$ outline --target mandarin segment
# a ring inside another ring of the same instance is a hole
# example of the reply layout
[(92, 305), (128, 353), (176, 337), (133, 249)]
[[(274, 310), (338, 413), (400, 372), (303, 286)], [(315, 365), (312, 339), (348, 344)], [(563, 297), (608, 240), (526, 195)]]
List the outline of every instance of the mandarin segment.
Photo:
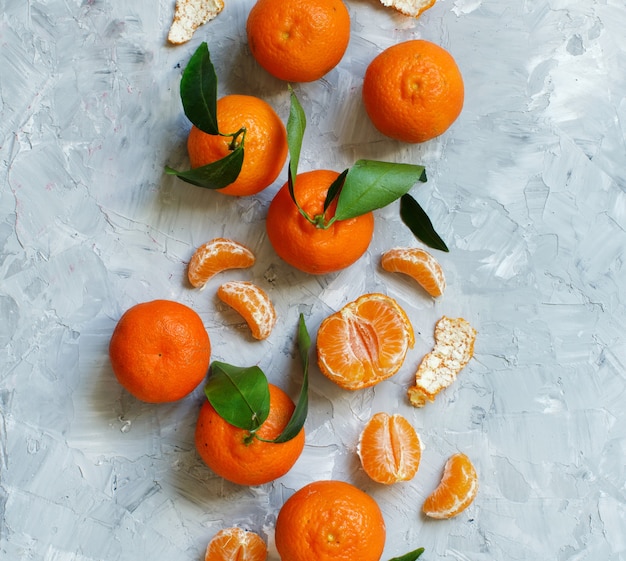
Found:
[(372, 480), (384, 484), (391, 484), (412, 479), (417, 472), (421, 457), (421, 442), (416, 431), (406, 418), (399, 414), (390, 415), (381, 411), (370, 418), (360, 436), (357, 450), (363, 469)]
[(296, 491), (284, 504), (280, 510), (276, 521), (275, 534), (275, 544), (282, 561), (379, 561), (384, 548), (386, 535), (385, 522), (379, 507), (372, 497), (349, 483), (332, 480), (325, 480), (311, 483)]
[(450, 318), (444, 315), (436, 324), (434, 336), (435, 344), (431, 352), (424, 356), (417, 370), (414, 385), (407, 390), (410, 403), (417, 407), (423, 407), (427, 401), (433, 402), (438, 393), (449, 386), (455, 381), (458, 374), (467, 364), (474, 354), (474, 347), (476, 335), (476, 331), (464, 318)]
[(456, 453), (447, 460), (441, 481), (437, 487), (426, 499), (423, 505), (423, 511), (428, 517), (439, 519), (446, 519), (458, 515), (472, 503), (477, 494), (479, 485), (477, 473), (470, 459), (464, 453)]
[(402, 367), (407, 351), (414, 346), (414, 331), (408, 316), (394, 299), (386, 295), (377, 293), (363, 295), (323, 320), (317, 332), (317, 357), (319, 368), (324, 375), (344, 389), (355, 390), (372, 386), (394, 375)]
[(266, 561), (268, 556), (268, 551), (266, 543), (257, 533), (238, 527), (229, 527), (221, 530), (212, 538), (207, 547), (205, 557), (205, 561)]
[(266, 339), (270, 334), (276, 322), (276, 313), (273, 305), (267, 293), (254, 283), (246, 281), (231, 281), (223, 284), (218, 288), (217, 295), (223, 302), (231, 307), (241, 315), (248, 325), (254, 338), (260, 340)]
[(305, 441), (305, 433), (303, 428), (293, 439), (279, 443), (268, 442), (279, 436), (291, 419), (295, 405), (289, 396), (279, 387), (269, 383), (270, 397), (270, 410), (268, 416), (256, 433), (260, 438), (251, 437), (250, 432), (236, 427), (222, 418), (206, 399), (203, 403), (197, 421), (195, 433), (195, 446), (201, 458), (213, 472), (227, 480), (240, 485), (255, 486), (268, 483), (284, 475), (291, 469), (302, 453)]
[(428, 294), (434, 298), (441, 296), (445, 289), (446, 283), (442, 268), (438, 262), (431, 254), (420, 248), (392, 248), (383, 254), (381, 260), (381, 266), (385, 271), (402, 273), (409, 276), (415, 280)]
[(235, 241), (225, 238), (215, 238), (199, 246), (193, 254), (188, 266), (188, 279), (193, 287), (202, 288), (211, 277), (225, 270), (237, 268), (250, 268), (255, 262), (255, 256), (249, 248)]
[(399, 12), (407, 16), (414, 17), (418, 17), (426, 10), (430, 8), (434, 5), (436, 0), (380, 0), (383, 5), (387, 7), (393, 7)]

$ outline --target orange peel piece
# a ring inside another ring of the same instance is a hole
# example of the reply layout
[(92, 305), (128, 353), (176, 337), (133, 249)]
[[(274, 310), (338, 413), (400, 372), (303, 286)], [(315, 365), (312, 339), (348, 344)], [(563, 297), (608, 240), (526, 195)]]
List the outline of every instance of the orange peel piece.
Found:
[(422, 510), (427, 516), (437, 519), (447, 519), (462, 513), (473, 501), (477, 494), (479, 486), (477, 473), (470, 459), (464, 453), (455, 453), (447, 460), (441, 480), (438, 486), (425, 500)]
[(197, 288), (202, 288), (210, 278), (218, 273), (228, 269), (239, 268), (247, 268), (252, 266), (255, 262), (255, 256), (249, 248), (235, 241), (225, 238), (215, 238), (198, 247), (194, 253), (188, 265), (188, 278), (191, 285)]
[(254, 338), (260, 340), (266, 339), (270, 334), (276, 322), (276, 312), (268, 294), (252, 282), (244, 281), (231, 281), (221, 285), (218, 289), (217, 296), (224, 302), (240, 314), (248, 325)]
[(449, 386), (455, 381), (458, 374), (467, 364), (473, 355), (476, 331), (464, 318), (450, 318), (444, 315), (436, 324), (434, 336), (435, 344), (431, 352), (424, 356), (417, 370), (414, 385), (408, 389), (408, 396), (410, 403), (416, 407), (423, 407), (427, 401), (433, 402), (438, 393)]
[(215, 18), (223, 10), (224, 6), (223, 0), (177, 0), (175, 6), (175, 11), (173, 20), (168, 33), (168, 41), (172, 44), (177, 45), (182, 44), (190, 40), (196, 30), (202, 25)]
[(381, 260), (381, 265), (384, 270), (390, 272), (397, 272), (405, 274), (412, 278), (431, 296), (435, 298), (442, 295), (446, 287), (446, 283), (442, 268), (438, 262), (431, 254), (420, 248), (392, 248), (383, 254)]
[(391, 7), (395, 9), (399, 12), (407, 16), (414, 17), (418, 17), (426, 10), (430, 8), (434, 5), (436, 0), (380, 0), (382, 4), (387, 7)]

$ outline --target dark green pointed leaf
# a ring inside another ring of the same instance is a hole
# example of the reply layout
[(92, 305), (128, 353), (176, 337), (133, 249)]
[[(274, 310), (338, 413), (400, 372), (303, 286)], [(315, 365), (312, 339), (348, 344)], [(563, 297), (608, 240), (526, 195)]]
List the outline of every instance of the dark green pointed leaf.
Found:
[(197, 49), (190, 59), (188, 64), (183, 73), (180, 86), (180, 94), (183, 107), (186, 116), (195, 126), (208, 134), (214, 135), (219, 134), (217, 122), (217, 78), (214, 66), (211, 61), (208, 45), (204, 41)]
[(418, 181), (425, 182), (426, 178), (425, 167), (418, 165), (393, 163), (368, 160), (359, 160), (350, 168), (339, 197), (335, 217), (336, 221), (355, 217), (385, 206), (407, 193)]
[(236, 149), (223, 158), (207, 165), (181, 172), (167, 166), (165, 168), (165, 172), (170, 175), (174, 175), (191, 184), (201, 187), (211, 189), (221, 189), (231, 184), (237, 179), (242, 167), (244, 155), (244, 149), (243, 145), (239, 145)]
[(300, 395), (294, 411), (288, 423), (281, 433), (273, 442), (278, 443), (286, 442), (297, 436), (304, 425), (308, 412), (308, 376), (309, 352), (311, 345), (310, 337), (302, 313), (299, 317), (298, 336), (298, 344), (303, 370), (303, 380)]
[(388, 561), (414, 561), (419, 558), (424, 551), (424, 548), (418, 548), (418, 549), (398, 557), (394, 557)]
[(323, 212), (327, 210), (335, 198), (340, 192), (345, 182), (345, 179), (349, 170), (346, 169), (335, 179), (328, 190), (326, 198), (324, 203)]
[(205, 388), (205, 395), (218, 414), (229, 423), (244, 430), (254, 431), (259, 428), (269, 415), (270, 405), (269, 385), (266, 376), (258, 366), (239, 367), (220, 362), (214, 361), (211, 366), (211, 373)]
[(290, 157), (289, 168), (293, 182), (296, 178), (304, 133), (306, 128), (306, 117), (303, 109), (293, 89), (289, 85), (290, 99), (290, 112), (286, 126), (288, 147)]
[(449, 251), (448, 247), (435, 230), (429, 217), (416, 200), (409, 193), (402, 196), (400, 203), (400, 215), (402, 220), (409, 228), (416, 237), (418, 239), (431, 248), (447, 252)]

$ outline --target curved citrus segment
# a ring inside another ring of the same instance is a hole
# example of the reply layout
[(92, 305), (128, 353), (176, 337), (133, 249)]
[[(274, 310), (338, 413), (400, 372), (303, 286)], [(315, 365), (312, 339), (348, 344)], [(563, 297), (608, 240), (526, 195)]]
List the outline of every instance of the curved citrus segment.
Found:
[(237, 242), (226, 238), (215, 238), (198, 247), (192, 256), (188, 266), (188, 278), (191, 285), (197, 288), (202, 288), (212, 276), (227, 269), (251, 267), (255, 262), (255, 256), (248, 248)]
[(323, 374), (344, 389), (355, 390), (372, 386), (394, 375), (402, 365), (408, 350), (414, 343), (414, 334), (412, 326), (406, 314), (393, 298), (379, 293), (370, 293), (362, 296), (323, 320), (317, 334), (317, 354), (318, 364)]
[(374, 415), (368, 422), (361, 433), (357, 450), (364, 470), (371, 479), (379, 483), (389, 484), (412, 479), (417, 472), (421, 457), (421, 442), (415, 430), (406, 418), (398, 414), (391, 415), (383, 412)]
[(256, 285), (250, 282), (244, 281), (231, 281), (221, 285), (218, 289), (217, 294), (220, 299), (240, 314), (244, 319), (250, 328), (254, 338), (261, 340), (267, 338), (270, 334), (276, 322), (276, 314), (272, 303), (266, 292)]
[(473, 501), (478, 491), (478, 477), (475, 469), (469, 458), (464, 453), (456, 453), (450, 457), (446, 463), (441, 481), (432, 494), (428, 496), (423, 505), (423, 513), (432, 518), (443, 519), (450, 518), (457, 515), (467, 508)]
[(381, 265), (384, 270), (390, 272), (397, 272), (405, 274), (412, 278), (431, 296), (436, 298), (442, 295), (446, 285), (445, 278), (441, 266), (433, 256), (424, 250), (419, 248), (394, 248), (385, 252), (381, 259)]
[(383, 5), (387, 7), (392, 7), (404, 15), (412, 17), (418, 17), (426, 10), (430, 8), (434, 5), (436, 0), (380, 0)]
[(449, 386), (455, 381), (458, 374), (467, 364), (473, 355), (476, 331), (464, 318), (451, 318), (444, 316), (437, 322), (435, 329), (435, 344), (431, 352), (424, 356), (417, 370), (414, 385), (407, 390), (410, 403), (418, 408), (424, 406), (427, 400), (432, 402), (438, 393)]
[(237, 527), (231, 527), (219, 531), (212, 539), (208, 545), (205, 556), (205, 561), (266, 561), (268, 554), (267, 546), (262, 538), (254, 532)]

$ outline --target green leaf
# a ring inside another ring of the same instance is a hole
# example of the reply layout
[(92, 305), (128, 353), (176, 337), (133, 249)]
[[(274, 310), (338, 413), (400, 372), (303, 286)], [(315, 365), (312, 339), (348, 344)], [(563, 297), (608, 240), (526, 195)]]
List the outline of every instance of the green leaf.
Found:
[(402, 220), (409, 228), (416, 237), (429, 247), (447, 252), (450, 251), (445, 243), (435, 230), (429, 217), (416, 200), (409, 193), (402, 196), (400, 203), (400, 215)]
[(190, 121), (201, 130), (212, 135), (219, 134), (217, 119), (217, 78), (214, 66), (211, 61), (209, 50), (206, 42), (202, 42), (190, 59), (188, 64), (183, 73), (180, 85), (180, 95), (185, 114)]
[(205, 395), (218, 414), (229, 423), (243, 430), (256, 431), (267, 418), (270, 410), (270, 396), (267, 378), (260, 368), (256, 366), (248, 367), (237, 367), (222, 362), (214, 361), (211, 366), (211, 373), (205, 388)]
[(346, 169), (335, 179), (328, 190), (324, 204), (323, 210), (324, 214), (330, 206), (335, 197), (340, 193), (343, 186), (345, 182), (345, 179), (350, 169)]
[(279, 436), (271, 442), (278, 443), (286, 442), (297, 436), (304, 425), (308, 412), (308, 378), (309, 352), (311, 345), (311, 341), (302, 313), (299, 317), (298, 336), (298, 344), (303, 370), (303, 380), (300, 395), (294, 411), (288, 423)]
[(226, 156), (221, 159), (206, 165), (186, 171), (178, 171), (166, 165), (165, 172), (170, 175), (174, 175), (186, 182), (201, 187), (211, 189), (221, 189), (231, 184), (237, 179), (242, 167), (244, 155), (244, 150), (243, 145), (240, 145)]
[(394, 557), (388, 561), (414, 561), (419, 558), (424, 551), (424, 548), (419, 548), (415, 550), (398, 557)]
[(306, 117), (303, 109), (293, 89), (289, 85), (290, 99), (290, 112), (286, 126), (287, 132), (287, 141), (290, 158), (289, 167), (289, 171), (294, 182), (296, 178), (304, 133), (306, 128)]
[(335, 216), (335, 220), (342, 220), (355, 217), (385, 206), (407, 193), (418, 181), (425, 182), (426, 178), (425, 167), (418, 165), (393, 163), (368, 160), (359, 160), (349, 170), (338, 200)]

